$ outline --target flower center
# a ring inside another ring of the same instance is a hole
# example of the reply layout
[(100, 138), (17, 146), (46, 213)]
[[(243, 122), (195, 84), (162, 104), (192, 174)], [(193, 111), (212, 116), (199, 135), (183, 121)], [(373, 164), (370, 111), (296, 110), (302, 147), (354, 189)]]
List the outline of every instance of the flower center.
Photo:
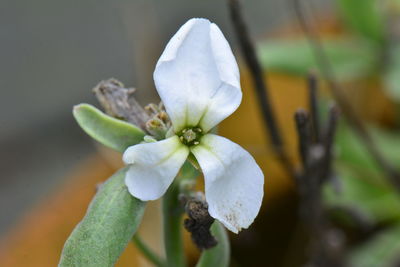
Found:
[(201, 128), (199, 127), (190, 127), (192, 128), (187, 128), (183, 129), (180, 133), (176, 134), (178, 135), (180, 140), (184, 145), (191, 146), (198, 145), (200, 142), (201, 137), (203, 136), (203, 132)]

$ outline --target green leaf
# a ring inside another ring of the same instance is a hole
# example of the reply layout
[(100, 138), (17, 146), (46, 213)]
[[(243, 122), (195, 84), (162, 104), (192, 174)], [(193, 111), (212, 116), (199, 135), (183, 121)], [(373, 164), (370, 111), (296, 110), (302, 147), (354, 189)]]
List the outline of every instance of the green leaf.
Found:
[(212, 266), (225, 267), (229, 266), (230, 254), (230, 248), (229, 239), (225, 229), (219, 221), (215, 221), (212, 226), (211, 229), (212, 234), (216, 237), (218, 243), (216, 247), (203, 251), (200, 258), (198, 263), (197, 263), (196, 267), (205, 267)]
[[(311, 70), (318, 70), (317, 62), (308, 40), (303, 39), (285, 40), (278, 40), (263, 42), (258, 45), (258, 53), (263, 67), (271, 71), (282, 72), (297, 75), (305, 75)], [(342, 81), (348, 80), (365, 76), (371, 72), (376, 64), (377, 54), (373, 46), (361, 41), (341, 39), (333, 40), (322, 40), (323, 48), (332, 66), (335, 75)]]
[[(372, 174), (379, 174), (381, 170), (375, 161), (365, 147), (364, 143), (360, 139), (348, 125), (344, 123), (340, 125), (336, 138), (336, 147), (340, 162), (351, 165), (351, 166)], [(381, 128), (375, 127), (369, 127), (368, 129), (375, 143), (384, 155), (386, 159), (391, 161), (396, 166), (400, 167), (400, 132), (390, 132)]]
[(378, 43), (384, 42), (385, 38), (385, 22), (384, 15), (382, 9), (381, 1), (375, 0), (338, 0), (337, 3), (341, 14), (346, 24), (361, 35), (369, 39)]
[(145, 208), (145, 203), (131, 196), (126, 187), (124, 181), (127, 168), (124, 168), (116, 173), (103, 184), (92, 201), (84, 218), (76, 227), (66, 242), (63, 249), (59, 265), (61, 267), (91, 267), (113, 266), (136, 231), (142, 219)]
[[(366, 149), (364, 144), (354, 132), (350, 129), (348, 125), (343, 123), (339, 127), (336, 138), (336, 145), (337, 159), (336, 170), (342, 186), (342, 192), (336, 194), (329, 184), (325, 189), (325, 199), (330, 206), (342, 206), (356, 209), (375, 222), (387, 222), (400, 220), (400, 196), (387, 180), (384, 173)], [(393, 162), (396, 166), (400, 167), (400, 135), (392, 132), (389, 132), (379, 128), (369, 127), (369, 130), (374, 140), (387, 159)]]
[(398, 102), (400, 102), (400, 45), (397, 45), (390, 50), (389, 64), (387, 68), (385, 75), (384, 73), (384, 78), (385, 88), (388, 95), (393, 99)]
[(344, 165), (339, 164), (336, 168), (338, 179), (340, 179), (341, 191), (338, 193), (333, 189), (331, 185), (327, 184), (324, 189), (324, 197), (325, 201), (329, 206), (338, 207), (344, 207), (356, 210), (371, 222), (378, 223), (398, 221), (400, 220), (400, 196), (391, 186), (375, 182), (367, 178), (358, 171)]
[(104, 145), (123, 153), (129, 146), (137, 144), (142, 141), (145, 134), (141, 129), (134, 125), (118, 119), (116, 119), (105, 114), (93, 106), (88, 104), (81, 104), (74, 107), (73, 114), (78, 123), (85, 132), (93, 138)]
[(349, 266), (356, 267), (389, 267), (398, 266), (400, 259), (400, 225), (397, 225), (379, 233), (374, 237), (351, 252), (348, 256)]

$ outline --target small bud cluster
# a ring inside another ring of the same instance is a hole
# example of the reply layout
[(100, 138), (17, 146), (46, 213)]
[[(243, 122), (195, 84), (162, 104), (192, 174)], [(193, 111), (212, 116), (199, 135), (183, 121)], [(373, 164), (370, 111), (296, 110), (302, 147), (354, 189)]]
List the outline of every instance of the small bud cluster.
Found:
[(146, 106), (145, 109), (151, 117), (146, 123), (146, 130), (154, 137), (158, 140), (164, 139), (167, 132), (170, 127), (171, 127), (171, 123), (169, 118), (161, 101), (159, 105), (158, 105), (151, 103)]

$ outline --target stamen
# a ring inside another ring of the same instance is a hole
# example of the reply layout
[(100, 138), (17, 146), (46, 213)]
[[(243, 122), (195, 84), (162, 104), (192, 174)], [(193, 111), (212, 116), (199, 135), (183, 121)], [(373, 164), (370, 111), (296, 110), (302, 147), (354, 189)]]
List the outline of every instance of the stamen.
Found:
[(202, 133), (202, 129), (198, 127), (194, 127), (190, 128), (186, 128), (184, 129), (179, 133), (177, 134), (182, 143), (188, 146), (198, 145), (200, 144), (200, 140), (203, 135)]

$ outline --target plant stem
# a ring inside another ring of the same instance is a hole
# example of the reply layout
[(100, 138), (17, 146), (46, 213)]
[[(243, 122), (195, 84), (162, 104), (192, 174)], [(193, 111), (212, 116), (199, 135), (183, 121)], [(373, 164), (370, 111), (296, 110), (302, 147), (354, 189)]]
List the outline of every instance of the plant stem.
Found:
[(195, 267), (213, 267), (211, 266), (225, 267), (229, 266), (230, 258), (230, 247), (229, 238), (227, 233), (223, 225), (217, 221), (215, 221), (211, 228), (212, 233), (216, 238), (218, 242), (217, 246), (213, 248), (209, 249), (203, 251), (199, 260)]
[(309, 73), (308, 78), (307, 76), (309, 102), (309, 106), (312, 129), (313, 137), (313, 142), (319, 142), (321, 141), (320, 130), (320, 123), (318, 107), (318, 94), (317, 90), (318, 84), (316, 75), (313, 73)]
[(236, 34), (245, 60), (251, 74), (258, 102), (265, 125), (266, 129), (269, 133), (271, 143), (274, 150), (277, 155), (282, 166), (289, 176), (296, 178), (297, 174), (292, 162), (291, 161), (285, 150), (280, 130), (277, 123), (274, 109), (271, 103), (269, 93), (269, 88), (264, 79), (265, 77), (265, 70), (263, 70), (257, 57), (255, 49), (250, 37), (247, 26), (243, 17), (240, 6), (239, 0), (228, 0), (228, 6), (230, 11), (231, 19)]
[(136, 235), (133, 236), (132, 241), (136, 246), (148, 260), (156, 266), (159, 267), (165, 267), (166, 265), (165, 261), (159, 257), (156, 253), (149, 248), (140, 237), (137, 233)]
[(179, 178), (176, 178), (174, 183), (172, 184), (163, 198), (163, 205), (162, 209), (163, 213), (164, 240), (164, 244), (167, 258), (167, 267), (181, 267), (185, 266), (185, 259), (181, 228), (182, 224), (182, 218), (183, 210), (180, 206), (178, 197), (179, 193)]

